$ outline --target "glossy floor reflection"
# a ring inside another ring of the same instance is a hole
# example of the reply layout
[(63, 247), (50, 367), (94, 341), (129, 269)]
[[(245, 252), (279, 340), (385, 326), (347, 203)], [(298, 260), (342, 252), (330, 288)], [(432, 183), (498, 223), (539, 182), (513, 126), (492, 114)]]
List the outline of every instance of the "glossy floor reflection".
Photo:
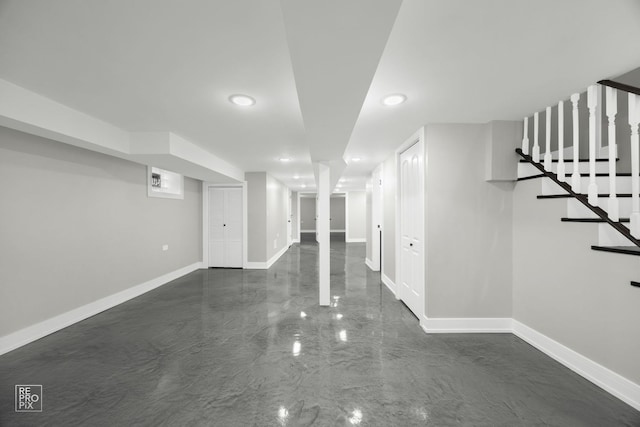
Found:
[[(136, 299), (0, 357), (0, 425), (103, 426), (386, 426), (640, 426), (640, 414), (510, 334), (460, 335), (425, 335), (412, 314), (379, 282), (379, 275), (364, 267), (364, 245), (333, 242), (332, 247), (332, 306), (322, 308), (317, 305), (316, 246), (311, 243), (293, 246), (268, 272), (214, 269), (197, 271)], [(13, 412), (13, 384), (44, 384), (43, 412), (35, 415)]]

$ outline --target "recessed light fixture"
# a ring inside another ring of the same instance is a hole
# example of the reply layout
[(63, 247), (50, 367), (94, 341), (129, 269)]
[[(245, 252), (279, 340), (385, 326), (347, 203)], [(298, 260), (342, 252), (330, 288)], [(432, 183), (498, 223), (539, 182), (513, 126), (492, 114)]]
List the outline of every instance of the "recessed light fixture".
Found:
[(287, 157), (284, 157), (279, 159), (281, 162), (289, 162), (291, 159)]
[(294, 175), (293, 178), (294, 180), (298, 180), (300, 178), (299, 175)]
[(388, 106), (395, 106), (400, 104), (406, 101), (407, 97), (403, 94), (392, 94), (384, 97), (382, 100), (383, 105)]
[(353, 162), (357, 162), (361, 161), (361, 158), (357, 157), (355, 157), (350, 160)]
[(306, 188), (306, 184), (302, 184), (301, 186), (302, 188)]
[(234, 94), (229, 97), (229, 101), (234, 104), (240, 106), (245, 107), (252, 106), (256, 103), (255, 99), (247, 95), (239, 94)]
[(339, 181), (339, 182), (344, 183), (345, 181), (344, 177), (343, 179), (342, 177)]

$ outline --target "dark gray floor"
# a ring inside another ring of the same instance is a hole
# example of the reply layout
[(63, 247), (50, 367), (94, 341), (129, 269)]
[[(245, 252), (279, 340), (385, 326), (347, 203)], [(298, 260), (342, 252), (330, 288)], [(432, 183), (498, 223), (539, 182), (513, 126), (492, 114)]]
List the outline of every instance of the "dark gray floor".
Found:
[[(446, 335), (425, 335), (414, 318), (364, 265), (364, 244), (332, 243), (332, 307), (317, 306), (316, 264), (317, 250), (313, 243), (293, 246), (268, 272), (214, 269), (197, 271), (129, 302), (0, 357), (0, 426), (133, 426), (341, 426), (350, 425), (373, 426), (640, 426), (640, 414), (510, 334)], [(44, 411), (38, 415), (13, 412), (13, 384), (44, 384)]]

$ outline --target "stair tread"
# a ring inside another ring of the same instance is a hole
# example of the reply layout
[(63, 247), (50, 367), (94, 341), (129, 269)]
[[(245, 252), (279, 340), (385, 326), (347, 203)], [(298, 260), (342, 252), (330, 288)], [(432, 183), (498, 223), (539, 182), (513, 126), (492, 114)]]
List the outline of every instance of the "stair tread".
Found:
[(602, 246), (594, 245), (590, 247), (594, 250), (617, 253), (640, 256), (640, 247), (636, 246)]
[[(565, 194), (542, 195), (537, 196), (538, 199), (545, 199), (566, 198), (572, 198), (573, 196), (567, 193)], [(622, 193), (615, 196), (618, 198), (628, 198), (632, 197), (630, 193)], [(607, 198), (611, 195), (607, 193), (598, 194), (599, 199), (600, 198)], [(588, 196), (588, 194), (584, 193), (579, 193), (584, 196)]]
[[(580, 158), (579, 157), (578, 162), (582, 162), (586, 163), (589, 162), (589, 158)], [(598, 158), (597, 157), (596, 162), (604, 162), (608, 161), (608, 158)], [(573, 163), (575, 159), (564, 159), (564, 162), (569, 163)], [(527, 160), (521, 159), (518, 161), (521, 163), (529, 163)], [(556, 159), (552, 159), (552, 163), (556, 163), (560, 160)], [(619, 161), (619, 158), (617, 158), (616, 161)]]
[[(599, 218), (575, 218), (563, 217), (562, 216), (561, 221), (566, 222), (576, 222), (597, 223), (605, 223), (607, 222), (603, 219)], [(621, 223), (626, 223), (630, 222), (630, 218), (620, 218), (619, 221)]]

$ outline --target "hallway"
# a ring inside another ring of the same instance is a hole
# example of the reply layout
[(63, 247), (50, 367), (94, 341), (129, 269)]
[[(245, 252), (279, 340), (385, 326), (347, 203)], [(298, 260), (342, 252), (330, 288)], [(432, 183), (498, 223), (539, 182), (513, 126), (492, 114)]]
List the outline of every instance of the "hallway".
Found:
[[(639, 413), (510, 334), (425, 335), (412, 314), (379, 282), (379, 276), (364, 266), (365, 245), (332, 242), (331, 261), (332, 307), (317, 306), (316, 244), (295, 244), (270, 270), (199, 270), (128, 302), (0, 357), (0, 425), (105, 426), (127, 425), (304, 426), (308, 425), (329, 426), (358, 425), (377, 426), (449, 425), (482, 426), (597, 426), (640, 425)], [(13, 384), (43, 384), (43, 413), (14, 413)]]

